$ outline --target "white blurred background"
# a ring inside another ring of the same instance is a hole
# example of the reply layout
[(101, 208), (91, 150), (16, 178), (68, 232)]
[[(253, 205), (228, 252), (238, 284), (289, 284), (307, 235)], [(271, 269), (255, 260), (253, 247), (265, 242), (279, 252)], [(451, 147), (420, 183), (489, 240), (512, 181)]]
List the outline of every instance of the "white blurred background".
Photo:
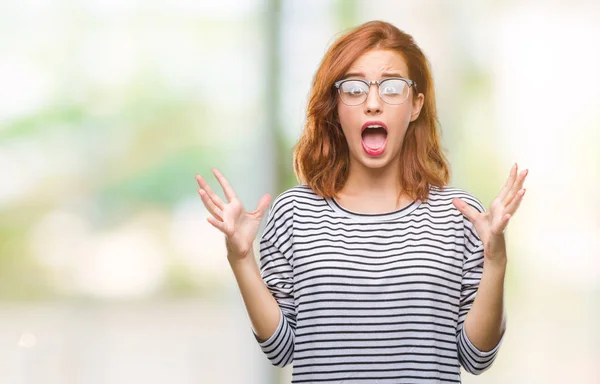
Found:
[(524, 202), (509, 226), (510, 258), (507, 280), (508, 332), (495, 366), (478, 378), (464, 373), (464, 383), (600, 383), (600, 153), (600, 4), (596, 1), (486, 1), (204, 0), (139, 1), (135, 0), (0, 0), (0, 383), (97, 384), (147, 383), (288, 383), (291, 370), (271, 368), (257, 346), (227, 262), (222, 235), (208, 224), (193, 175), (200, 173), (219, 191), (209, 168), (216, 167), (227, 176), (248, 209), (253, 209), (262, 193), (277, 194), (296, 184), (292, 169), (292, 149), (300, 133), (312, 77), (326, 49), (341, 32), (370, 19), (386, 20), (413, 35), (430, 59), (436, 83), (444, 146), (452, 163), (452, 184), (472, 192), (487, 206), (499, 190), (513, 162), (530, 169)]

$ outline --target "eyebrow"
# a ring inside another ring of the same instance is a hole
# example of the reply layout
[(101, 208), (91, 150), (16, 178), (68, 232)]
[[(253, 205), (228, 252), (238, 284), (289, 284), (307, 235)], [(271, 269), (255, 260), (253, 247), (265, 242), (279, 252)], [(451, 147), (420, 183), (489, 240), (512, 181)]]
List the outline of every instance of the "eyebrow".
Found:
[[(351, 73), (346, 73), (342, 78), (342, 79), (355, 78), (364, 78), (366, 77), (364, 73), (360, 72), (349, 72)], [(382, 73), (382, 78), (399, 77), (404, 78), (404, 76), (399, 73), (395, 72), (386, 72)]]

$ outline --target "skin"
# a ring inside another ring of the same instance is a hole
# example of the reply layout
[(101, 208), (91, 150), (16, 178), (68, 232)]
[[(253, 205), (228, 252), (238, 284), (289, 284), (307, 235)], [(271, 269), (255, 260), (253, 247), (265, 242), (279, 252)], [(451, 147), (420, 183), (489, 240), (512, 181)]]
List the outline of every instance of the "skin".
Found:
[[(337, 109), (340, 123), (348, 144), (350, 155), (350, 170), (348, 180), (336, 198), (341, 205), (353, 211), (367, 213), (382, 213), (398, 209), (410, 203), (411, 199), (403, 193), (397, 176), (401, 165), (398, 159), (406, 131), (410, 122), (417, 120), (424, 101), (424, 94), (414, 94), (414, 88), (410, 87), (408, 99), (402, 104), (396, 105), (387, 104), (380, 98), (376, 84), (372, 84), (367, 99), (363, 104), (355, 106), (347, 106), (338, 99)], [(400, 77), (409, 78), (408, 67), (402, 55), (390, 50), (371, 50), (362, 55), (350, 66), (345, 77), (369, 80), (377, 80), (390, 77)], [(387, 146), (383, 155), (372, 157), (365, 153), (361, 144), (361, 128), (364, 123), (372, 120), (383, 121), (388, 127)], [(399, 202), (397, 196), (401, 196)]]
[(271, 201), (271, 196), (267, 194), (263, 195), (254, 211), (247, 212), (228, 181), (217, 169), (212, 169), (214, 174), (223, 189), (227, 201), (223, 201), (210, 187), (200, 175), (195, 175), (199, 186), (198, 191), (203, 203), (212, 216), (206, 220), (225, 235), (227, 251), (227, 259), (231, 267), (237, 283), (255, 334), (262, 341), (267, 340), (275, 331), (279, 323), (280, 311), (278, 304), (262, 280), (252, 246), (258, 232), (259, 225)]
[(483, 351), (489, 351), (495, 347), (504, 333), (506, 326), (506, 317), (504, 305), (504, 285), (507, 261), (506, 243), (504, 233), (511, 218), (516, 212), (526, 191), (523, 186), (528, 170), (518, 172), (518, 167), (515, 163), (504, 186), (487, 211), (480, 213), (474, 209), (461, 199), (453, 199), (453, 205), (472, 222), (484, 246), (484, 263), (482, 276), (474, 303), (465, 320), (464, 326), (468, 337), (477, 348)]
[[(413, 90), (404, 104), (390, 105), (383, 102), (372, 84), (367, 100), (360, 106), (347, 106), (339, 101), (338, 108), (340, 122), (350, 150), (350, 172), (348, 180), (337, 199), (341, 205), (356, 212), (367, 213), (389, 212), (407, 205), (411, 200), (403, 194), (397, 176), (400, 165), (398, 158), (406, 130), (410, 122), (416, 120), (422, 107), (425, 96), (413, 94)], [(480, 350), (487, 351), (496, 346), (505, 330), (506, 319), (504, 307), (504, 283), (507, 260), (506, 246), (504, 232), (512, 216), (516, 213), (525, 193), (523, 186), (528, 170), (519, 172), (516, 163), (512, 168), (505, 184), (486, 212), (479, 213), (460, 199), (454, 199), (453, 204), (464, 216), (472, 222), (484, 246), (484, 268), (476, 298), (465, 320), (465, 330), (472, 343)], [(252, 247), (262, 219), (271, 201), (270, 194), (263, 195), (254, 211), (247, 212), (228, 181), (216, 168), (212, 170), (223, 190), (227, 201), (223, 201), (209, 186), (200, 175), (195, 175), (199, 185), (198, 193), (211, 216), (206, 220), (226, 236), (227, 257), (237, 282), (254, 330), (259, 339), (266, 340), (273, 334), (279, 322), (280, 311), (278, 305), (261, 278)], [(407, 66), (402, 56), (392, 51), (374, 50), (364, 53), (350, 68), (348, 73), (360, 73), (359, 79), (378, 80), (391, 75), (409, 78)], [(380, 157), (372, 158), (364, 152), (361, 145), (361, 128), (363, 123), (370, 120), (383, 121), (388, 127), (388, 142), (386, 150)]]

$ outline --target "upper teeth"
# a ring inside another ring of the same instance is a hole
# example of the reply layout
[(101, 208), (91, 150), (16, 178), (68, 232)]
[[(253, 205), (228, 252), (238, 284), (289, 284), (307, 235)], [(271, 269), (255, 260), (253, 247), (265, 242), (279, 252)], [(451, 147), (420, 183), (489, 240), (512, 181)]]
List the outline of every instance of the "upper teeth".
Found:
[(370, 125), (365, 128), (383, 128), (382, 126), (378, 125)]

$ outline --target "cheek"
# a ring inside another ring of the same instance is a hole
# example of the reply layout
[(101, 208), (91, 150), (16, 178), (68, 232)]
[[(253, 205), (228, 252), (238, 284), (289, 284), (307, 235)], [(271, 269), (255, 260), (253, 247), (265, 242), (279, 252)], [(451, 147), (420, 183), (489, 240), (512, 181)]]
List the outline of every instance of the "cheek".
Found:
[(337, 110), (338, 114), (338, 119), (340, 120), (340, 124), (342, 127), (342, 131), (344, 131), (344, 135), (347, 135), (350, 128), (350, 126), (352, 119), (350, 115), (351, 115), (351, 111), (348, 110), (348, 106), (340, 103), (339, 101), (338, 104)]
[(395, 111), (394, 116), (395, 123), (399, 125), (401, 129), (406, 129), (410, 122), (412, 111), (412, 105), (408, 104), (403, 104), (398, 106), (397, 110)]
[(338, 106), (337, 110), (340, 123), (345, 134), (347, 134), (353, 129), (351, 129), (355, 123), (356, 120), (355, 113), (352, 108), (338, 102)]

